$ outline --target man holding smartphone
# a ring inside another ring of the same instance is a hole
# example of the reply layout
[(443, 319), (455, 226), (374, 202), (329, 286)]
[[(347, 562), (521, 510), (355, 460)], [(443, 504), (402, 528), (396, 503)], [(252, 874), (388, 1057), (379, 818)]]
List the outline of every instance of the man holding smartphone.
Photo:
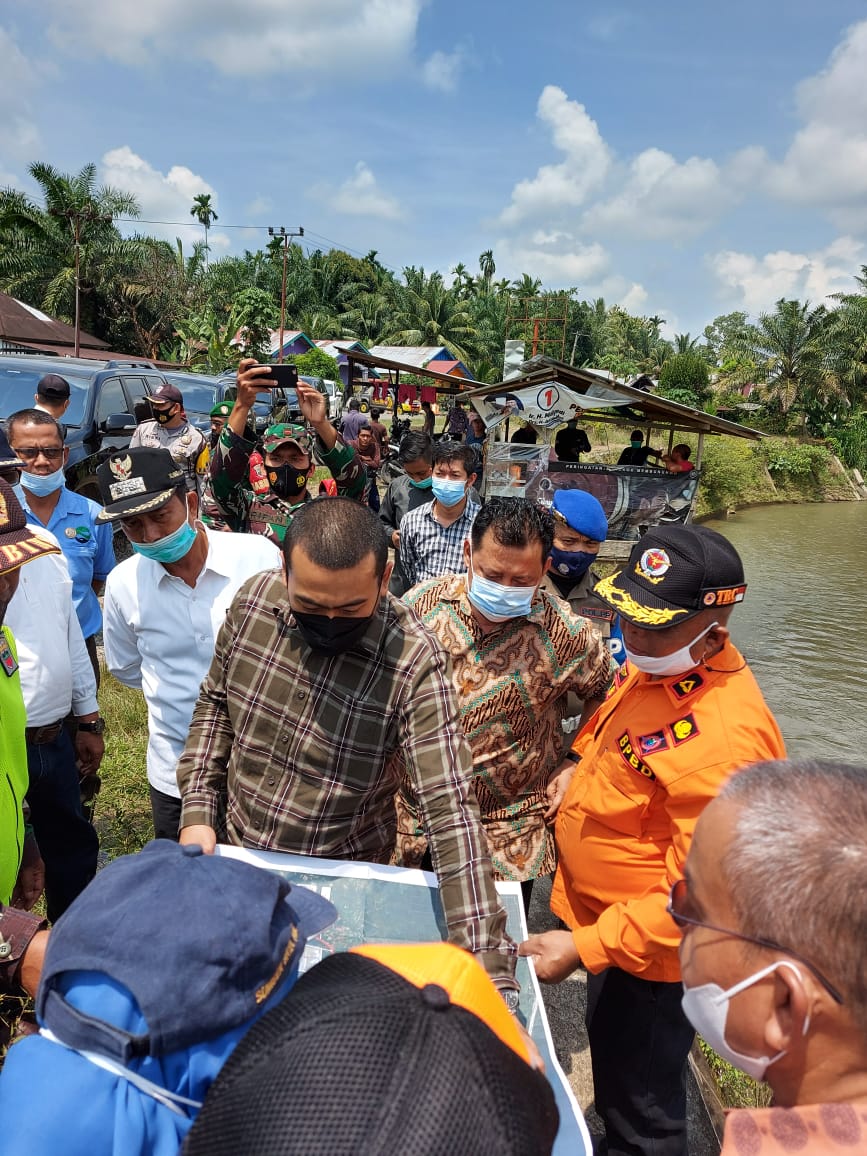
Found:
[(236, 399), (210, 460), (212, 495), (232, 531), (263, 534), (280, 546), (295, 512), (310, 498), (307, 485), (314, 466), (314, 455), (332, 473), (339, 495), (366, 502), (370, 483), (365, 468), (352, 447), (345, 444), (328, 418), (327, 397), (300, 379), (296, 385), (299, 407), (314, 436), (304, 426), (285, 423), (270, 426), (264, 433), (260, 451), (248, 437), (247, 421), (258, 394), (269, 391), (275, 383), (271, 367), (247, 358), (239, 364)]

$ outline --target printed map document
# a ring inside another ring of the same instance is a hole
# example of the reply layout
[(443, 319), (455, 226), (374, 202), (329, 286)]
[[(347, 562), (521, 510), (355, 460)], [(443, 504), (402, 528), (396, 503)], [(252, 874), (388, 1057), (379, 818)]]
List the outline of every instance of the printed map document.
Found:
[[(447, 928), (440, 904), (436, 876), (428, 872), (359, 862), (339, 861), (219, 845), (217, 853), (277, 872), (294, 884), (314, 889), (332, 902), (339, 913), (337, 921), (308, 943), (301, 964), (302, 972), (328, 955), (365, 943), (415, 943), (447, 938)], [(554, 1156), (591, 1156), (592, 1146), (583, 1115), (557, 1060), (537, 977), (527, 958), (519, 957), (515, 976), (522, 987), (518, 1016), (533, 1038), (543, 1058), (546, 1074), (554, 1091), (561, 1120), (554, 1148)], [(507, 931), (517, 943), (528, 937), (519, 883), (497, 882), (497, 889), (507, 914)]]

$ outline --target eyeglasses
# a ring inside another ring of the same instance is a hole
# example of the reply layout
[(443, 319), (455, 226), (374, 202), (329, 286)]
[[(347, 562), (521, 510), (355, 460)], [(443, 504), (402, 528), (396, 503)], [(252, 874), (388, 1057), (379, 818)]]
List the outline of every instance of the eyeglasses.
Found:
[(36, 460), (40, 454), (50, 462), (56, 462), (61, 460), (64, 451), (64, 447), (20, 447), (15, 449), (15, 452), (20, 459), (27, 462)]
[(700, 927), (771, 950), (781, 952), (793, 958), (805, 966), (823, 986), (838, 1004), (843, 1005), (844, 1001), (838, 990), (828, 981), (816, 967), (801, 955), (790, 948), (771, 940), (750, 936), (703, 921), (687, 914), (689, 901), (687, 879), (679, 879), (673, 884), (666, 909), (678, 928), (682, 930), (688, 926)]

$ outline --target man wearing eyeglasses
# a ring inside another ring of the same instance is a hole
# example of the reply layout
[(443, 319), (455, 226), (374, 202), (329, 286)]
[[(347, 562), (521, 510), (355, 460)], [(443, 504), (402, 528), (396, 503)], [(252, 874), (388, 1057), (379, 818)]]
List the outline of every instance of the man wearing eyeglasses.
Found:
[(863, 958), (867, 913), (867, 767), (805, 760), (764, 762), (731, 777), (698, 821), (682, 878), (674, 882), (668, 911), (682, 932), (680, 956), (685, 992), (682, 1006), (695, 1028), (721, 1057), (772, 1088), (775, 1108), (733, 1112), (727, 1117), (723, 1155), (751, 1152), (763, 1156), (803, 1150), (814, 1156), (867, 1151), (867, 1006)]
[(570, 929), (531, 936), (519, 950), (533, 957), (541, 980), (557, 983), (583, 964), (587, 971), (587, 1019), (597, 1112), (604, 1122), (609, 1154), (652, 1153), (656, 1156), (686, 1156), (684, 1065), (695, 1034), (681, 1007), (682, 985), (677, 951), (679, 935), (666, 909), (672, 883), (682, 876), (696, 820), (732, 772), (758, 760), (785, 757), (781, 734), (745, 661), (730, 640), (727, 622), (747, 590), (741, 560), (727, 539), (704, 527), (670, 526), (653, 528), (633, 549), (625, 568), (596, 584), (595, 593), (620, 615), (627, 661), (615, 677), (615, 688), (573, 744), (574, 773), (567, 769), (549, 790), (558, 806), (555, 832), (559, 863), (550, 906)]
[(49, 530), (56, 538), (67, 562), (72, 583), (73, 602), (98, 686), (99, 676), (96, 637), (102, 628), (102, 614), (99, 602), (105, 580), (115, 564), (112, 528), (97, 521), (101, 508), (98, 503), (66, 488), (65, 469), (68, 454), (58, 422), (48, 413), (36, 408), (16, 412), (7, 420), (7, 433), (11, 447), (21, 462), (20, 483), (15, 490), (29, 522)]

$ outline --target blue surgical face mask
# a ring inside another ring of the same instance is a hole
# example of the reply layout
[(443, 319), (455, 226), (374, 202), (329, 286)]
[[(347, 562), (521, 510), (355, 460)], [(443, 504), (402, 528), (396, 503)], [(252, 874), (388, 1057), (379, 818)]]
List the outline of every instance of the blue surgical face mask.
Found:
[(38, 497), (46, 497), (63, 487), (65, 483), (65, 475), (62, 467), (48, 475), (39, 475), (22, 470), (20, 479), (21, 485), (30, 493)]
[(597, 554), (584, 551), (566, 551), (553, 546), (550, 555), (552, 566), (552, 572), (561, 577), (577, 580), (586, 573), (590, 566), (596, 559)]
[(424, 479), (418, 480), (410, 478), (410, 485), (418, 489), (431, 489), (433, 480), (432, 476), (429, 476)]
[(512, 587), (493, 582), (473, 572), (468, 589), (468, 597), (472, 605), (488, 620), (494, 622), (501, 622), (529, 614), (537, 587)]
[(185, 520), (177, 529), (168, 535), (152, 543), (139, 543), (131, 542), (132, 549), (137, 553), (158, 563), (169, 564), (177, 562), (187, 555), (192, 548), (196, 540), (197, 530), (190, 524), (189, 520)]
[(432, 476), (432, 487), (435, 498), (445, 507), (452, 507), (459, 503), (466, 495), (466, 484), (462, 481)]

